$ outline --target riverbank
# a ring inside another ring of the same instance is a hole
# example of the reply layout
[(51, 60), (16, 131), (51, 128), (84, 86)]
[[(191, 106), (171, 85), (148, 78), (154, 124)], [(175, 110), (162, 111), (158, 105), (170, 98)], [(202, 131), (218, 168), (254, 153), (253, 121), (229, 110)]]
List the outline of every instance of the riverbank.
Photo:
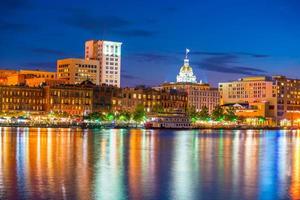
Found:
[[(16, 127), (41, 128), (75, 128), (90, 129), (94, 129), (98, 128), (103, 129), (130, 129), (134, 128), (151, 129), (173, 129), (171, 128), (146, 128), (142, 125), (136, 124), (124, 124), (120, 125), (110, 124), (0, 124), (0, 127)], [(240, 125), (236, 126), (203, 126), (188, 128), (183, 128), (179, 130), (202, 130), (207, 129), (220, 130), (283, 130), (281, 129), (296, 130), (300, 128), (296, 127), (291, 127), (269, 126), (251, 126)]]

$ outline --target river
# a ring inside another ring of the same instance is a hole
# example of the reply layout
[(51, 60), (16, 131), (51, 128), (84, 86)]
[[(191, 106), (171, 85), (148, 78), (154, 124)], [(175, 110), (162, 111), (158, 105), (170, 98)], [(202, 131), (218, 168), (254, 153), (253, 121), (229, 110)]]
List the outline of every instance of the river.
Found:
[(300, 131), (276, 130), (177, 130), (110, 129), (83, 130), (79, 129), (23, 128), (0, 128), (0, 199), (107, 199), (111, 200), (126, 199), (181, 199), (185, 200), (200, 199), (212, 200), (217, 199), (300, 199)]

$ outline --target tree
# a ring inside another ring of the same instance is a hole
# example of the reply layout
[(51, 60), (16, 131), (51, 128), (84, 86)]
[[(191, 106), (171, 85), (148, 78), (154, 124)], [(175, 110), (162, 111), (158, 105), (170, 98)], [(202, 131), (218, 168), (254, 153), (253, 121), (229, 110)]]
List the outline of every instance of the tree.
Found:
[(101, 122), (103, 120), (103, 116), (102, 113), (98, 112), (95, 112), (91, 113), (84, 117), (86, 119), (92, 121)]
[(208, 108), (205, 106), (203, 106), (201, 110), (198, 114), (198, 118), (203, 121), (207, 121), (210, 117)]
[(224, 112), (223, 108), (219, 105), (217, 106), (216, 106), (212, 112), (211, 116), (213, 120), (218, 121), (222, 121), (224, 118)]
[(189, 117), (192, 122), (196, 122), (198, 118), (196, 117), (198, 117), (197, 114), (195, 107), (196, 106), (189, 106), (186, 111), (187, 116)]
[(225, 118), (226, 121), (236, 121), (237, 120), (237, 116), (236, 116), (234, 107), (230, 106), (232, 107), (229, 107), (226, 109)]
[(266, 118), (262, 116), (259, 116), (258, 119), (258, 123), (262, 125), (263, 124), (265, 124), (266, 120)]
[(121, 112), (116, 116), (117, 120), (126, 122), (130, 121), (131, 117), (131, 113), (127, 111), (123, 111)]
[(115, 116), (113, 112), (108, 112), (108, 113), (104, 115), (104, 120), (107, 121), (113, 121), (115, 118)]
[(137, 122), (141, 122), (145, 120), (146, 116), (146, 114), (145, 109), (143, 104), (138, 104), (135, 109), (134, 113), (133, 114), (133, 119)]

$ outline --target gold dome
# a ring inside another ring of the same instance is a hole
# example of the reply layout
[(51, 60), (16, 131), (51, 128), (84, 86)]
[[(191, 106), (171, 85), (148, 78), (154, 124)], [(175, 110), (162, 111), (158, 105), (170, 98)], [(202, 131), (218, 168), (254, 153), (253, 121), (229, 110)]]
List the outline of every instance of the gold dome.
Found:
[(189, 72), (193, 72), (193, 71), (192, 67), (184, 65), (183, 65), (180, 70), (180, 72), (185, 72), (183, 73)]
[(184, 64), (180, 69), (180, 71), (178, 75), (177, 76), (177, 82), (183, 82), (196, 83), (196, 77), (193, 73), (193, 69), (192, 68), (189, 64), (189, 59), (187, 58), (187, 54), (189, 51), (187, 50), (186, 54), (186, 58), (184, 60)]

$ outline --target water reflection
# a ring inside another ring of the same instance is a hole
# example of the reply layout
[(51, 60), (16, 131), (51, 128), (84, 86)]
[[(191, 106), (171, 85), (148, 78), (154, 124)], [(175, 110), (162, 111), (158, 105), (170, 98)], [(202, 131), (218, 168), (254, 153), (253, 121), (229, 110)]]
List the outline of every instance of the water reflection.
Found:
[(0, 199), (258, 199), (300, 199), (300, 131), (217, 131), (207, 130), (203, 131), (137, 130), (97, 130), (25, 128), (0, 128)]

